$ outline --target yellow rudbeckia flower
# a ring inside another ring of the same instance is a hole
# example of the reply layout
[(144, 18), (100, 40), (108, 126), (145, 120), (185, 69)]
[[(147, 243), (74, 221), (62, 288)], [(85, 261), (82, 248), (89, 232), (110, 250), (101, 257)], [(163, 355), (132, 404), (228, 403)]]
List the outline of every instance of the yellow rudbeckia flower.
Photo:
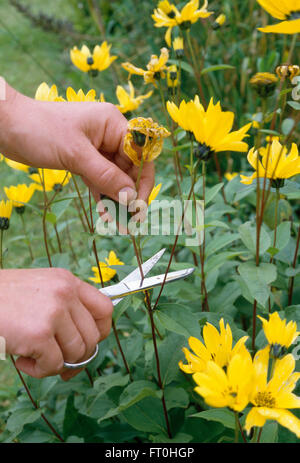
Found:
[(116, 95), (118, 99), (119, 103), (116, 107), (123, 113), (125, 113), (133, 111), (137, 109), (145, 99), (150, 98), (153, 92), (152, 90), (146, 94), (135, 97), (135, 91), (131, 81), (128, 82), (129, 88), (129, 92), (126, 91), (124, 87), (118, 85), (116, 91)]
[(155, 23), (155, 27), (167, 27), (167, 31), (165, 37), (166, 42), (170, 48), (171, 44), (171, 37), (172, 29), (176, 26), (178, 26), (185, 30), (190, 29), (191, 25), (198, 21), (199, 17), (203, 19), (209, 17), (213, 12), (207, 12), (208, 1), (204, 0), (203, 6), (199, 9), (199, 0), (191, 0), (180, 11), (173, 5), (168, 2), (168, 5), (162, 2), (158, 6), (158, 8), (154, 10), (152, 17)]
[(105, 40), (101, 45), (96, 45), (92, 53), (86, 45), (82, 46), (80, 51), (75, 45), (70, 52), (70, 57), (73, 64), (79, 69), (83, 72), (90, 72), (92, 76), (97, 75), (99, 71), (102, 71), (108, 68), (117, 57), (118, 56), (111, 56), (110, 53), (111, 45), (108, 45)]
[[(128, 122), (128, 131), (124, 140), (124, 150), (127, 155), (136, 166), (140, 166), (142, 158), (144, 162), (150, 162), (158, 157), (162, 150), (164, 138), (170, 136), (170, 132), (162, 126), (160, 126), (150, 118), (137, 117)], [(133, 143), (142, 148), (142, 152), (140, 155), (132, 146)]]
[(122, 63), (122, 67), (129, 72), (129, 80), (132, 74), (137, 75), (143, 76), (146, 84), (151, 83), (156, 87), (156, 80), (161, 78), (165, 78), (165, 72), (167, 68), (166, 64), (169, 58), (169, 52), (167, 48), (162, 48), (160, 56), (155, 55), (151, 55), (151, 58), (147, 65), (147, 70), (144, 70), (135, 66), (128, 62)]
[(36, 100), (58, 102), (65, 101), (63, 98), (58, 95), (58, 91), (56, 85), (52, 85), (52, 87), (49, 87), (44, 81), (38, 88), (36, 91), (35, 98)]
[(71, 175), (70, 173), (64, 170), (48, 169), (39, 169), (39, 173), (30, 175), (31, 179), (36, 183), (36, 190), (43, 191), (44, 187), (46, 192), (54, 190), (55, 191), (61, 191), (63, 186), (64, 186), (70, 181)]
[(17, 162), (5, 157), (5, 161), (8, 166), (16, 170), (19, 170), (28, 173), (30, 172), (30, 169), (33, 169), (34, 171), (38, 171), (37, 170), (36, 168), (31, 168), (31, 167), (21, 163)]
[[(122, 261), (118, 259), (114, 251), (110, 251), (109, 254), (108, 258), (105, 258), (105, 262), (99, 262), (102, 278), (102, 282), (106, 282), (112, 279), (116, 274), (117, 273), (115, 269), (110, 268), (110, 266), (123, 265), (125, 264)], [(94, 277), (90, 277), (89, 279), (97, 284), (101, 284), (101, 278), (99, 272), (98, 266), (93, 266), (92, 269), (94, 273)]]
[(269, 321), (259, 315), (258, 318), (262, 321), (264, 333), (270, 346), (271, 352), (274, 357), (280, 356), (283, 350), (291, 346), (291, 345), (298, 336), (300, 334), (297, 330), (297, 323), (294, 321), (289, 321), (287, 324), (285, 319), (283, 320), (280, 318), (278, 312), (275, 312), (269, 315)]
[(2, 200), (0, 202), (0, 230), (7, 230), (9, 227), (9, 221), (11, 216), (13, 205), (12, 201), (10, 200), (6, 201)]
[(4, 157), (0, 152), (0, 162), (2, 162), (4, 158)]
[(206, 111), (197, 98), (195, 99), (188, 103), (182, 102), (178, 109), (174, 103), (167, 102), (167, 108), (169, 113), (173, 120), (179, 124), (183, 129), (193, 133), (198, 143), (195, 154), (199, 159), (204, 161), (209, 160), (214, 152), (231, 151), (244, 152), (248, 150), (248, 145), (242, 141), (247, 136), (247, 132), (250, 128), (252, 123), (248, 123), (239, 130), (231, 132), (234, 120), (234, 113), (230, 111), (222, 111), (220, 101), (214, 105), (212, 97)]
[(192, 353), (185, 347), (182, 349), (189, 364), (185, 365), (181, 360), (179, 364), (180, 369), (186, 373), (191, 374), (198, 372), (204, 371), (209, 361), (213, 361), (221, 368), (226, 367), (234, 355), (242, 352), (246, 349), (244, 344), (249, 336), (245, 336), (239, 339), (233, 349), (232, 345), (233, 339), (231, 329), (228, 323), (225, 328), (223, 317), (219, 322), (220, 332), (211, 323), (206, 323), (203, 329), (203, 334), (204, 344), (198, 339), (191, 336), (188, 341), (190, 349), (194, 352)]
[(28, 187), (26, 184), (20, 184), (16, 186), (4, 187), (4, 190), (6, 195), (8, 199), (12, 201), (14, 207), (18, 209), (21, 208), (23, 209), (25, 205), (29, 202), (33, 195), (36, 189), (36, 184), (31, 183)]
[(68, 87), (67, 91), (66, 92), (67, 101), (70, 102), (95, 102), (96, 100), (96, 90), (92, 89), (86, 94), (85, 95), (81, 88), (77, 93), (76, 93), (74, 89), (72, 87)]
[[(247, 157), (248, 161), (255, 171), (251, 177), (241, 175), (241, 183), (249, 185), (256, 178), (267, 178), (272, 179), (273, 186), (278, 188), (283, 186), (284, 180), (300, 173), (300, 158), (297, 145), (293, 143), (290, 151), (277, 140), (275, 139), (265, 147), (260, 148), (258, 151), (252, 148), (249, 152)], [(261, 155), (261, 160), (256, 159)]]
[(209, 406), (216, 407), (228, 407), (235, 411), (242, 411), (248, 404), (251, 391), (253, 368), (252, 359), (250, 354), (246, 349), (241, 353), (234, 355), (229, 362), (226, 372), (216, 363), (212, 361), (207, 362), (205, 371), (194, 373), (193, 378), (197, 385), (194, 390), (203, 397), (205, 401)]
[(235, 172), (231, 173), (228, 172), (224, 174), (225, 178), (229, 181), (233, 180), (235, 177), (239, 175), (239, 174)]
[(250, 400), (254, 406), (247, 415), (245, 424), (245, 428), (248, 434), (253, 426), (262, 427), (267, 420), (274, 420), (300, 437), (300, 420), (293, 415), (288, 409), (300, 408), (300, 398), (292, 393), (300, 376), (300, 373), (294, 372), (295, 365), (295, 361), (291, 353), (281, 359), (277, 359), (270, 379), (268, 381), (269, 361), (269, 345), (265, 349), (258, 351), (253, 360), (253, 384), (250, 396)]
[(300, 32), (300, 0), (257, 0), (260, 5), (270, 14), (275, 18), (282, 21), (276, 24), (257, 29), (266, 33), (294, 34)]

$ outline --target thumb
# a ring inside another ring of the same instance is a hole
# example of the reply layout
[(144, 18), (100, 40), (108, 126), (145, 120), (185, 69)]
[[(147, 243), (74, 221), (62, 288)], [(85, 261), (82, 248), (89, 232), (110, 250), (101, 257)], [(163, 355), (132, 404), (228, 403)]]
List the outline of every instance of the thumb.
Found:
[(137, 195), (134, 182), (130, 177), (115, 164), (100, 154), (98, 150), (90, 143), (85, 150), (85, 154), (82, 160), (82, 165), (78, 166), (79, 173), (82, 175), (93, 188), (102, 194), (108, 196), (114, 200), (119, 201), (126, 205), (136, 198)]

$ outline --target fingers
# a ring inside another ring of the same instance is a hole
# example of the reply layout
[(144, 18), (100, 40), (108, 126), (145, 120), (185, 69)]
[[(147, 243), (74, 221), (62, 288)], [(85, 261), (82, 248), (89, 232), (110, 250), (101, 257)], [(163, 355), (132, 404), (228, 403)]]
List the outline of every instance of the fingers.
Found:
[(87, 144), (84, 155), (81, 158), (80, 165), (78, 166), (79, 172), (86, 180), (89, 184), (93, 186), (93, 191), (98, 191), (108, 196), (116, 201), (119, 201), (119, 193), (122, 197), (126, 197), (126, 205), (136, 197), (135, 185), (133, 179), (123, 171), (114, 163), (102, 156), (92, 144)]
[(109, 335), (111, 327), (112, 320), (113, 306), (111, 301), (108, 297), (101, 294), (101, 292), (92, 286), (78, 279), (78, 292), (79, 298), (84, 306), (89, 311), (95, 322), (99, 331), (101, 340), (105, 339)]
[(148, 204), (148, 199), (151, 192), (154, 186), (155, 176), (155, 169), (154, 164), (153, 162), (149, 162), (144, 164), (142, 171), (139, 188), (138, 194), (138, 198), (144, 201)]
[(24, 357), (19, 357), (16, 361), (16, 367), (26, 374), (32, 376), (36, 378), (42, 378), (48, 376), (55, 375), (59, 372), (63, 370), (63, 365), (64, 361), (62, 352), (57, 342), (54, 338), (50, 338), (45, 344), (39, 347), (35, 347), (35, 351), (31, 354), (30, 358)]

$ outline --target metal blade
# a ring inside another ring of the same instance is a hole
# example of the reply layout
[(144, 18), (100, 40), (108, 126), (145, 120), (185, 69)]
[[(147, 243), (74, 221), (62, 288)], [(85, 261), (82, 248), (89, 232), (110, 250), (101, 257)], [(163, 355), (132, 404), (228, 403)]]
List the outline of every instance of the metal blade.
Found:
[(102, 292), (108, 296), (114, 301), (124, 297), (128, 295), (143, 291), (148, 290), (161, 285), (165, 282), (165, 284), (179, 280), (187, 277), (193, 273), (195, 269), (193, 268), (189, 268), (187, 269), (168, 273), (168, 274), (165, 280), (165, 273), (163, 274), (144, 279), (143, 281), (139, 280), (126, 282), (123, 281), (117, 285), (112, 286), (107, 288), (103, 288)]
[[(120, 283), (100, 289), (101, 292), (109, 297), (112, 292), (115, 294), (121, 294), (124, 288), (120, 285), (131, 281), (135, 281), (139, 280), (139, 285), (142, 282), (140, 268), (138, 267), (124, 278)], [(163, 248), (153, 256), (146, 261), (146, 262), (141, 265), (143, 271), (143, 275), (146, 276), (159, 260), (165, 252), (166, 248)], [(123, 297), (116, 299), (114, 297), (113, 304), (114, 306), (118, 304), (123, 298)]]

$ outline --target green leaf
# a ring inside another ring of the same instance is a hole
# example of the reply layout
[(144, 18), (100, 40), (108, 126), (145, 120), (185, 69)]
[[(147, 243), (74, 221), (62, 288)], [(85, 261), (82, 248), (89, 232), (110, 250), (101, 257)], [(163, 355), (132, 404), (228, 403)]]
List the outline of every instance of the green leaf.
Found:
[(146, 432), (150, 432), (159, 434), (163, 434), (167, 435), (165, 428), (166, 427), (162, 404), (161, 400), (152, 397), (148, 397), (123, 412), (122, 415), (124, 418), (131, 426), (140, 431)]
[[(186, 338), (175, 333), (171, 333), (158, 345), (159, 354), (161, 377), (163, 386), (165, 386), (172, 382), (176, 377), (180, 375), (180, 370), (178, 364), (179, 361), (185, 359), (181, 348), (187, 343)], [(155, 355), (153, 355), (153, 370), (156, 377), (157, 377), (156, 366), (156, 362)]]
[(187, 338), (190, 336), (197, 336), (199, 333), (199, 329), (198, 320), (196, 316), (188, 310), (186, 306), (178, 304), (160, 303), (157, 310), (155, 311), (154, 316), (158, 318), (162, 325), (168, 330), (183, 336)]
[(34, 410), (32, 406), (28, 405), (26, 407), (14, 410), (13, 414), (8, 418), (6, 425), (6, 430), (12, 432), (16, 435), (22, 431), (25, 424), (32, 423), (39, 419), (42, 413), (41, 409)]
[[(194, 72), (192, 66), (185, 62), (186, 61), (181, 61), (181, 69), (184, 70), (192, 75), (194, 75)], [(173, 59), (169, 59), (168, 61), (169, 63), (178, 65), (178, 61)]]
[(239, 234), (235, 233), (236, 234), (229, 233), (227, 233), (217, 237), (213, 237), (211, 241), (209, 242), (205, 248), (205, 254), (206, 258), (215, 253), (224, 247), (229, 245), (230, 244), (234, 241), (238, 240), (240, 238)]
[(106, 376), (100, 376), (102, 377), (96, 379), (94, 383), (94, 389), (99, 392), (96, 397), (96, 398), (102, 395), (103, 395), (112, 388), (115, 387), (120, 386), (118, 387), (123, 387), (127, 385), (129, 381), (129, 375), (122, 375), (122, 373), (118, 372), (116, 373), (112, 373)]
[(218, 64), (220, 65), (215, 65), (205, 68), (201, 71), (201, 75), (207, 74), (207, 73), (220, 70), (224, 70), (235, 69), (235, 67), (231, 65), (225, 64)]
[(205, 205), (207, 206), (215, 197), (221, 189), (224, 184), (222, 183), (220, 183), (215, 185), (211, 188), (205, 188)]
[(222, 424), (226, 427), (231, 429), (235, 429), (235, 420), (234, 413), (224, 408), (215, 408), (191, 415), (191, 417), (200, 418), (205, 419), (209, 421), (214, 421), (218, 422)]
[[(241, 239), (245, 245), (250, 251), (254, 255), (256, 255), (256, 239), (257, 241), (256, 232), (256, 227), (251, 224), (250, 220), (239, 227), (238, 231), (239, 231)], [(269, 235), (262, 226), (261, 228), (260, 234), (259, 253), (260, 255), (264, 254), (269, 247), (270, 249), (272, 243)]]
[(289, 106), (290, 106), (294, 109), (296, 110), (300, 110), (300, 103), (299, 103), (295, 101), (289, 101), (287, 102)]
[[(276, 240), (275, 247), (280, 251), (285, 248), (288, 244), (290, 240), (291, 230), (291, 222), (283, 222), (277, 227), (276, 232)], [(273, 230), (270, 234), (271, 241), (273, 246), (274, 240), (275, 230), (274, 232)]]
[(276, 278), (277, 274), (277, 270), (275, 265), (266, 263), (262, 263), (257, 267), (254, 262), (246, 262), (239, 265), (238, 270), (251, 295), (252, 298), (264, 306), (266, 303), (270, 295), (270, 289), (269, 284), (273, 282)]
[(288, 135), (291, 131), (293, 128), (295, 122), (294, 121), (292, 118), (287, 118), (283, 120), (281, 127), (282, 132), (284, 135)]
[(180, 408), (187, 408), (189, 403), (189, 396), (187, 392), (182, 388), (175, 387), (171, 386), (169, 386), (165, 388), (164, 392), (167, 408), (168, 410), (179, 407)]
[(63, 424), (63, 431), (64, 439), (66, 439), (70, 436), (75, 436), (83, 438), (87, 441), (92, 442), (92, 437), (96, 435), (99, 429), (98, 425), (96, 420), (86, 415), (82, 414), (78, 412), (74, 405), (74, 395), (73, 393), (68, 397)]
[(51, 212), (47, 212), (46, 215), (46, 220), (54, 225), (56, 224), (57, 220), (57, 218), (55, 214)]
[(273, 443), (278, 441), (278, 423), (276, 422), (266, 422), (264, 426), (263, 427), (260, 439), (260, 443)]

